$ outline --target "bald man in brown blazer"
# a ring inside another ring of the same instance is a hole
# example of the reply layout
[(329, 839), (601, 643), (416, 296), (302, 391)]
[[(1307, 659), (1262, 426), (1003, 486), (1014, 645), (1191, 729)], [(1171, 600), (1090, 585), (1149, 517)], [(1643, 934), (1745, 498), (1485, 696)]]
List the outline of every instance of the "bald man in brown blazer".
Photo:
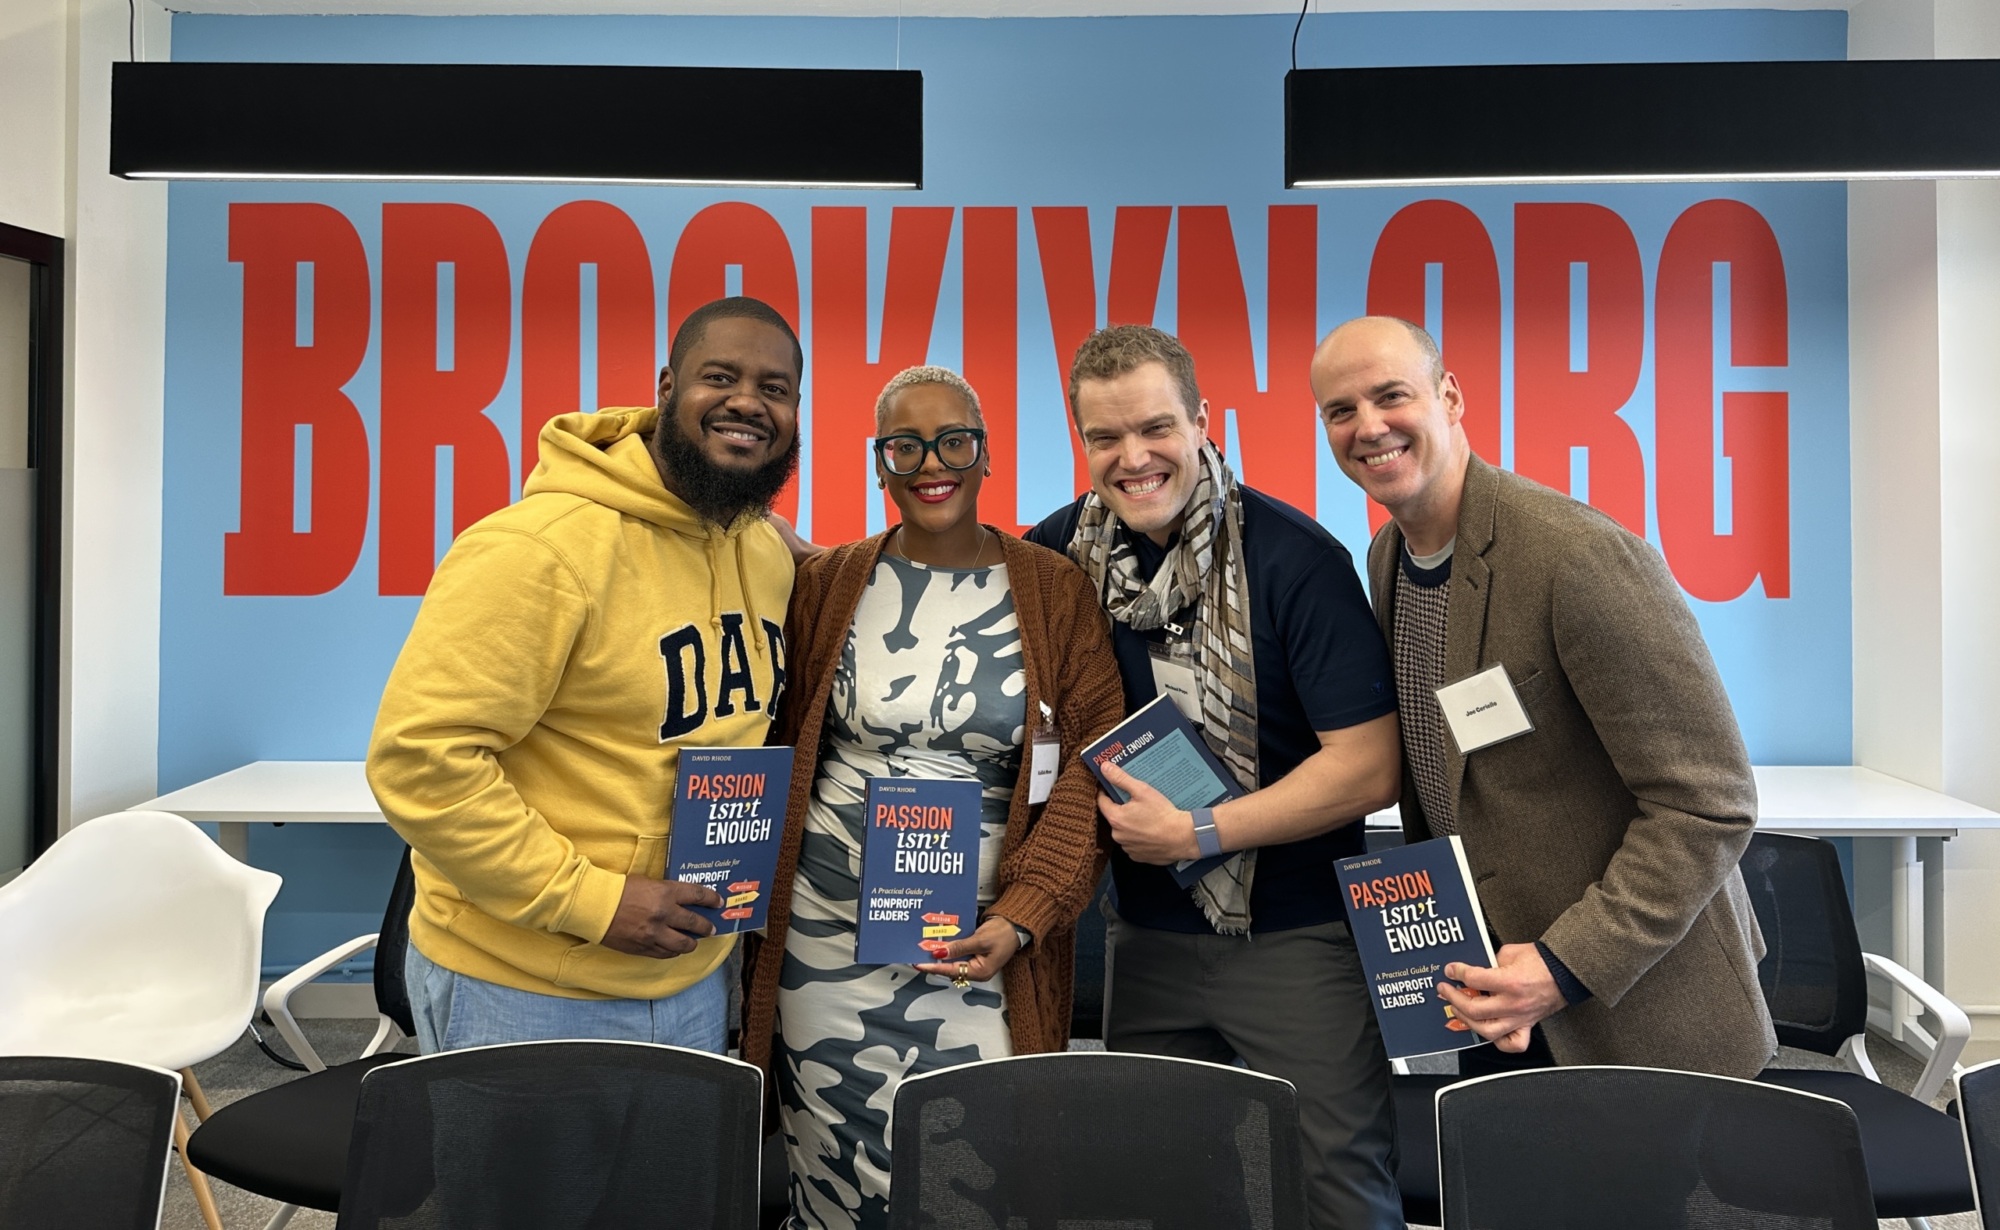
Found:
[[(1755, 783), (1731, 708), (1697, 625), (1658, 552), (1598, 511), (1474, 457), (1462, 429), (1463, 396), (1425, 331), (1395, 318), (1365, 317), (1338, 327), (1315, 351), (1311, 380), (1332, 451), (1341, 468), (1394, 518), (1373, 540), (1368, 563), (1374, 606), (1394, 652), (1405, 755), (1402, 815), (1409, 840), (1459, 834), (1499, 948), (1495, 967), (1448, 967), (1446, 974), (1473, 989), (1442, 988), (1457, 1013), (1504, 1053), (1464, 1052), (1462, 1071), (1489, 1071), (1541, 1063), (1642, 1065), (1754, 1077), (1777, 1048), (1755, 969), (1764, 947), (1736, 864), (1756, 824)], [(1504, 672), (1447, 714), (1435, 690), (1498, 668)], [(1504, 721), (1510, 688), (1524, 714)]]

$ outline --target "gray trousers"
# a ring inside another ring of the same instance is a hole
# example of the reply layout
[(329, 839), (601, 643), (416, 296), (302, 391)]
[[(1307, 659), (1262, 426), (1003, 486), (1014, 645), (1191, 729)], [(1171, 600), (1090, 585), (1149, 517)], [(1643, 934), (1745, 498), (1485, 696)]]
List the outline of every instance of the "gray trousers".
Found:
[(1169, 932), (1132, 925), (1108, 910), (1105, 1035), (1107, 1049), (1231, 1063), (1287, 1080), (1298, 1090), (1309, 1212), (1314, 1230), (1402, 1230), (1405, 1224), (1394, 1174), (1395, 1119), (1389, 1067), (1351, 935), (1344, 921), (1247, 937)]

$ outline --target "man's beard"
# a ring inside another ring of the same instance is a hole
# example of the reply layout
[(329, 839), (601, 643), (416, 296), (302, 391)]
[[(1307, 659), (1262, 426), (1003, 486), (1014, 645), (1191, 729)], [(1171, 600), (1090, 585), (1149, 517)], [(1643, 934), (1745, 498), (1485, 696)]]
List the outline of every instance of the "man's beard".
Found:
[[(763, 515), (798, 468), (801, 443), (796, 429), (787, 452), (760, 467), (748, 471), (714, 465), (696, 441), (683, 432), (678, 417), (679, 389), (674, 390), (663, 408), (654, 433), (654, 451), (674, 480), (675, 492), (701, 519), (726, 528), (748, 515)], [(723, 417), (720, 422), (744, 420)]]

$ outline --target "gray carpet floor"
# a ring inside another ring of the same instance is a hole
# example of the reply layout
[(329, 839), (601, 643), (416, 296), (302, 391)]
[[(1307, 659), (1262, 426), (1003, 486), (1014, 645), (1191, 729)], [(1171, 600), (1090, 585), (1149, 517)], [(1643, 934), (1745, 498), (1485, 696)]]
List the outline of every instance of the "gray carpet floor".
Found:
[[(219, 1107), (255, 1091), (274, 1086), (299, 1075), (267, 1059), (247, 1036), (232, 1048), (196, 1069), (196, 1075), (213, 1105)], [(338, 1020), (310, 1020), (302, 1023), (310, 1041), (329, 1064), (356, 1057), (372, 1034), (373, 1022)], [(217, 1181), (211, 1181), (225, 1230), (260, 1230), (277, 1207), (276, 1203)], [(177, 1161), (170, 1166), (163, 1230), (202, 1230), (203, 1223), (184, 1174)], [(1884, 1039), (1871, 1039), (1870, 1053), (1885, 1082), (1906, 1091), (1915, 1085), (1920, 1065)], [(334, 1230), (333, 1214), (303, 1209), (289, 1225), (296, 1230)], [(1822, 1056), (1787, 1050), (1779, 1059), (1780, 1066), (1808, 1068), (1838, 1066)], [(1980, 1230), (1977, 1216), (1970, 1213), (1932, 1219), (1933, 1230)], [(1902, 1220), (1882, 1221), (1883, 1230), (1903, 1230)], [(1435, 1070), (1455, 1070), (1455, 1060), (1445, 1059), (1442, 1067)], [(414, 1043), (406, 1041), (400, 1049), (414, 1053)], [(1939, 1104), (1950, 1095), (1948, 1087)]]

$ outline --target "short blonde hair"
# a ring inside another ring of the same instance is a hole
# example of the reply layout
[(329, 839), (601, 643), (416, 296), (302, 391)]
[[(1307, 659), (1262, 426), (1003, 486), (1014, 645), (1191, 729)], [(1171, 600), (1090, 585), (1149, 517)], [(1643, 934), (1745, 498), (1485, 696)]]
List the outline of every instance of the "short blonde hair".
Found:
[(962, 376), (948, 368), (934, 365), (919, 365), (906, 368), (890, 379), (880, 392), (875, 409), (875, 428), (877, 435), (881, 433), (892, 401), (896, 395), (910, 388), (926, 385), (941, 385), (954, 391), (966, 402), (976, 426), (985, 427), (978, 394)]

